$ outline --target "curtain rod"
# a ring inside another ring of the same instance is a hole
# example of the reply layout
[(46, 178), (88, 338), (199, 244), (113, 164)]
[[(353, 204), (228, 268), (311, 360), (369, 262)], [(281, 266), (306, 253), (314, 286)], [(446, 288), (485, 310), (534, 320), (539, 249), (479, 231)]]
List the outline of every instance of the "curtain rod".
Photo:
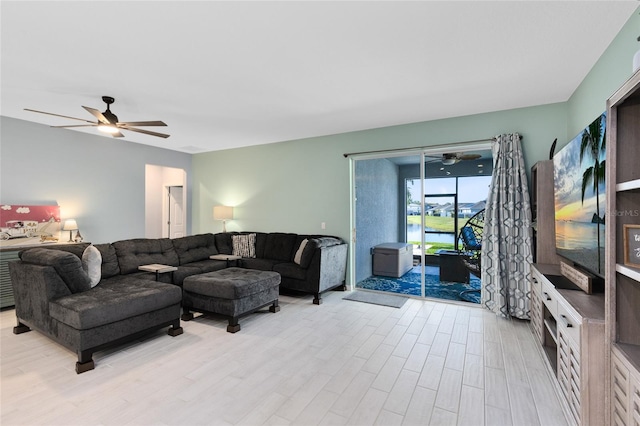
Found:
[[(419, 147), (414, 147), (400, 148), (381, 150), (368, 151), (348, 153), (342, 154), (346, 158), (356, 155), (369, 154), (387, 153), (403, 151), (414, 150), (423, 150), (436, 148), (449, 147), (465, 144), (485, 142), (496, 141), (496, 136), (491, 138), (483, 139), (467, 141), (451, 143), (435, 145)], [(521, 135), (519, 139), (523, 139)]]

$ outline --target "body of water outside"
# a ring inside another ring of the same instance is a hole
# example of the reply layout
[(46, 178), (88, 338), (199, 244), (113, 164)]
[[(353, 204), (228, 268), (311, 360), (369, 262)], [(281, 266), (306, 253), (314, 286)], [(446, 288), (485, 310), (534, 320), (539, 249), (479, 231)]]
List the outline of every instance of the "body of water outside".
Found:
[[(447, 243), (454, 244), (455, 239), (453, 234), (447, 233), (431, 233), (425, 234), (425, 242)], [(421, 241), (421, 236), (422, 232), (419, 224), (407, 224), (407, 241)], [(425, 227), (424, 230), (427, 231), (438, 231), (433, 228)]]

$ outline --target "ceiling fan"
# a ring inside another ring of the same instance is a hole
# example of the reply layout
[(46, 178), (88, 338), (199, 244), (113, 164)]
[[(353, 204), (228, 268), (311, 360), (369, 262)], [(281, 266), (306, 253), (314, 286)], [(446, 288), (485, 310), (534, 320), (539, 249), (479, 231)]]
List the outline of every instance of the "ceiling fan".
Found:
[(125, 137), (119, 130), (126, 130), (164, 138), (168, 138), (170, 135), (137, 128), (139, 126), (145, 127), (148, 126), (167, 126), (163, 121), (158, 121), (119, 122), (117, 116), (111, 112), (109, 105), (115, 102), (115, 98), (108, 96), (102, 96), (102, 100), (108, 105), (106, 109), (103, 113), (96, 109), (84, 106), (82, 107), (93, 115), (98, 121), (96, 122), (84, 119), (57, 114), (41, 111), (25, 108), (25, 110), (38, 113), (61, 117), (76, 120), (83, 121), (90, 124), (52, 126), (50, 127), (61, 128), (86, 127), (97, 127), (100, 131), (111, 134), (114, 137)]
[(477, 160), (475, 159), (481, 158), (481, 154), (465, 154), (461, 152), (457, 153), (445, 153), (438, 157), (432, 156), (437, 159), (430, 161), (431, 162), (441, 161), (443, 165), (452, 165), (462, 161)]

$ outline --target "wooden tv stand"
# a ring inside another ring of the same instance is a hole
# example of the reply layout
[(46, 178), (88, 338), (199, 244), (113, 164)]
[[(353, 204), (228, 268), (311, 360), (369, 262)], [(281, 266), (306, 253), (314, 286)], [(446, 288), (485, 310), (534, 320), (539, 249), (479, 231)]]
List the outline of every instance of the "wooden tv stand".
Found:
[[(531, 293), (531, 324), (535, 334), (541, 344), (554, 376), (558, 379), (559, 390), (564, 399), (565, 409), (578, 425), (601, 425), (605, 424), (605, 353), (609, 350), (605, 346), (605, 297), (603, 293), (588, 294), (580, 290), (559, 289), (563, 284), (555, 277), (561, 275), (559, 264), (532, 264)], [(558, 286), (554, 285), (553, 281), (557, 282)]]

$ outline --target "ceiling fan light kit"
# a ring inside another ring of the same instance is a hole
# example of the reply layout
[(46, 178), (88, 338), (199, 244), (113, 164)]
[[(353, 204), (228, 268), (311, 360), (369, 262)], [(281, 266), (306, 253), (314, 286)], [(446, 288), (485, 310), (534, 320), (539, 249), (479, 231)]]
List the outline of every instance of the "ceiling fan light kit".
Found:
[(445, 165), (452, 165), (457, 163), (459, 161), (455, 158), (443, 158), (442, 160), (442, 164)]
[(102, 100), (108, 105), (106, 109), (103, 113), (96, 109), (84, 106), (82, 107), (96, 118), (97, 122), (79, 118), (25, 108), (25, 110), (38, 113), (82, 121), (89, 124), (74, 125), (52, 126), (50, 127), (63, 128), (88, 127), (97, 127), (99, 131), (110, 134), (114, 137), (124, 137), (120, 130), (131, 131), (157, 137), (167, 138), (171, 135), (138, 128), (138, 127), (157, 126), (167, 126), (164, 122), (160, 121), (119, 122), (118, 117), (110, 111), (110, 105), (115, 102), (115, 98), (108, 96), (102, 96)]
[(116, 126), (112, 125), (103, 124), (99, 124), (97, 127), (98, 130), (103, 132), (105, 133), (114, 134), (118, 132), (118, 128)]

